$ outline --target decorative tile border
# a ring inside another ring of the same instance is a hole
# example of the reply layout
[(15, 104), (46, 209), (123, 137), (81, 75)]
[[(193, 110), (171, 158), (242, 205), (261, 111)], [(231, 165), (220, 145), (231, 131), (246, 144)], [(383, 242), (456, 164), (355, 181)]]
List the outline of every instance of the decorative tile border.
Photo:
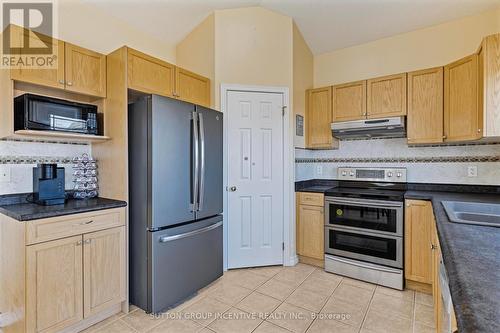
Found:
[(0, 156), (0, 164), (29, 164), (48, 163), (67, 164), (71, 164), (73, 157), (68, 157), (46, 156)]
[(478, 162), (500, 162), (500, 156), (451, 156), (447, 157), (397, 157), (375, 158), (296, 158), (295, 162), (298, 163), (443, 163)]
[(9, 138), (0, 138), (0, 141), (24, 142), (31, 143), (43, 143), (58, 144), (73, 145), (77, 145), (88, 146), (89, 144), (90, 143), (83, 142), (79, 142), (59, 141), (50, 140), (30, 139)]

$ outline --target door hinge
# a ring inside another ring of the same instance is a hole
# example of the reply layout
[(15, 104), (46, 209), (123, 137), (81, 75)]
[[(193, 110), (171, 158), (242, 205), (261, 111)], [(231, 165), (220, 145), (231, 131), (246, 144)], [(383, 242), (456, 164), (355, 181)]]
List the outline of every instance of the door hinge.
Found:
[(286, 111), (287, 106), (283, 106), (282, 109), (282, 116), (284, 116)]
[(284, 252), (285, 248), (285, 244), (283, 241), (282, 245), (282, 249)]

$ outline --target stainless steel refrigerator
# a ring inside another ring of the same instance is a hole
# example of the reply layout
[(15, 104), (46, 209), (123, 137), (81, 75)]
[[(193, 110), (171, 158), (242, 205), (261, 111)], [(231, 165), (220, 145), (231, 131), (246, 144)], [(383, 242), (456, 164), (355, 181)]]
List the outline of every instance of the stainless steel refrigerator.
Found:
[(223, 165), (223, 113), (185, 102), (155, 95), (148, 95), (135, 101), (128, 107), (129, 158), (130, 292), (130, 302), (150, 313), (157, 313), (180, 302), (222, 275), (223, 271), (222, 239)]

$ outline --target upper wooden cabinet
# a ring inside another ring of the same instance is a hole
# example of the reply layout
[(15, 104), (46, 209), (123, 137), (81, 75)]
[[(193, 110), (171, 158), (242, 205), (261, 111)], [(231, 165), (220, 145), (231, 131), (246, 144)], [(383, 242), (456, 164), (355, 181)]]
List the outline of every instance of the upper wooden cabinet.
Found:
[(483, 112), (479, 107), (478, 78), (479, 74), (478, 59), (478, 54), (473, 54), (450, 64), (444, 67), (444, 129), (445, 141), (463, 141), (480, 139), (482, 136), (483, 120), (482, 116)]
[(443, 142), (443, 66), (435, 68), (412, 72), (408, 73), (408, 100), (407, 123), (407, 135), (409, 144), (432, 143), (438, 143)]
[(25, 67), (16, 68), (11, 70), (11, 78), (14, 80), (21, 81), (54, 88), (65, 88), (65, 80), (64, 73), (65, 68), (64, 63), (65, 59), (64, 55), (65, 49), (64, 51), (65, 42), (49, 37), (41, 36), (36, 38), (30, 30), (26, 30), (22, 31), (20, 27), (17, 32), (30, 40), (30, 44), (43, 41), (45, 43), (52, 44), (53, 49), (56, 56), (56, 61), (54, 65), (54, 69), (46, 69), (36, 68), (32, 69)]
[(174, 97), (175, 91), (175, 66), (171, 64), (138, 51), (128, 48), (128, 86), (130, 89), (153, 94), (157, 94), (165, 96)]
[(484, 114), (483, 124), (483, 137), (500, 137), (500, 34), (496, 34), (485, 37), (478, 52), (479, 78), (479, 105)]
[(433, 221), (433, 214), (431, 202), (418, 200), (406, 200), (405, 217), (405, 279), (427, 284), (432, 284), (432, 268), (431, 233)]
[(333, 121), (336, 122), (365, 119), (367, 107), (366, 100), (366, 81), (358, 81), (345, 84), (336, 85), (332, 87), (333, 103)]
[(210, 107), (210, 81), (209, 79), (184, 69), (176, 67), (176, 97), (183, 100), (208, 107)]
[(330, 86), (326, 88), (313, 89), (306, 91), (307, 110), (306, 108), (307, 131), (306, 144), (308, 148), (316, 149), (321, 148), (332, 148), (333, 139), (330, 126), (332, 119), (332, 91)]
[(407, 102), (406, 79), (406, 73), (401, 74), (386, 76), (368, 80), (367, 83), (367, 118), (377, 118), (399, 116), (403, 116), (407, 114)]
[(106, 97), (106, 56), (101, 54), (69, 43), (65, 43), (65, 78), (66, 90), (79, 93), (95, 96)]

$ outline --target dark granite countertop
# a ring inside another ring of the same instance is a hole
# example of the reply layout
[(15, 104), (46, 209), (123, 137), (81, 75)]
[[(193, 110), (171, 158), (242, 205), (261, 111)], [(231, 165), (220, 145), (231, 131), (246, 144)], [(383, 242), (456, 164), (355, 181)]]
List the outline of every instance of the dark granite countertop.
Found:
[(27, 194), (19, 194), (17, 195), (10, 195), (0, 196), (0, 213), (6, 215), (19, 221), (27, 221), (39, 219), (74, 214), (113, 208), (124, 207), (128, 204), (124, 201), (103, 198), (95, 198), (86, 200), (68, 199), (64, 205), (43, 206), (31, 203), (26, 200)]
[(500, 228), (484, 226), (461, 224), (450, 222), (441, 202), (450, 200), (457, 201), (493, 203), (500, 203), (500, 194), (467, 193), (420, 191), (411, 190), (406, 192), (405, 198), (432, 201), (443, 260), (448, 275), (450, 291), (458, 324), (459, 332), (500, 332)]
[(324, 193), (328, 190), (338, 185), (338, 181), (334, 180), (312, 179), (314, 180), (310, 180), (295, 182), (295, 191), (298, 192), (305, 192)]

